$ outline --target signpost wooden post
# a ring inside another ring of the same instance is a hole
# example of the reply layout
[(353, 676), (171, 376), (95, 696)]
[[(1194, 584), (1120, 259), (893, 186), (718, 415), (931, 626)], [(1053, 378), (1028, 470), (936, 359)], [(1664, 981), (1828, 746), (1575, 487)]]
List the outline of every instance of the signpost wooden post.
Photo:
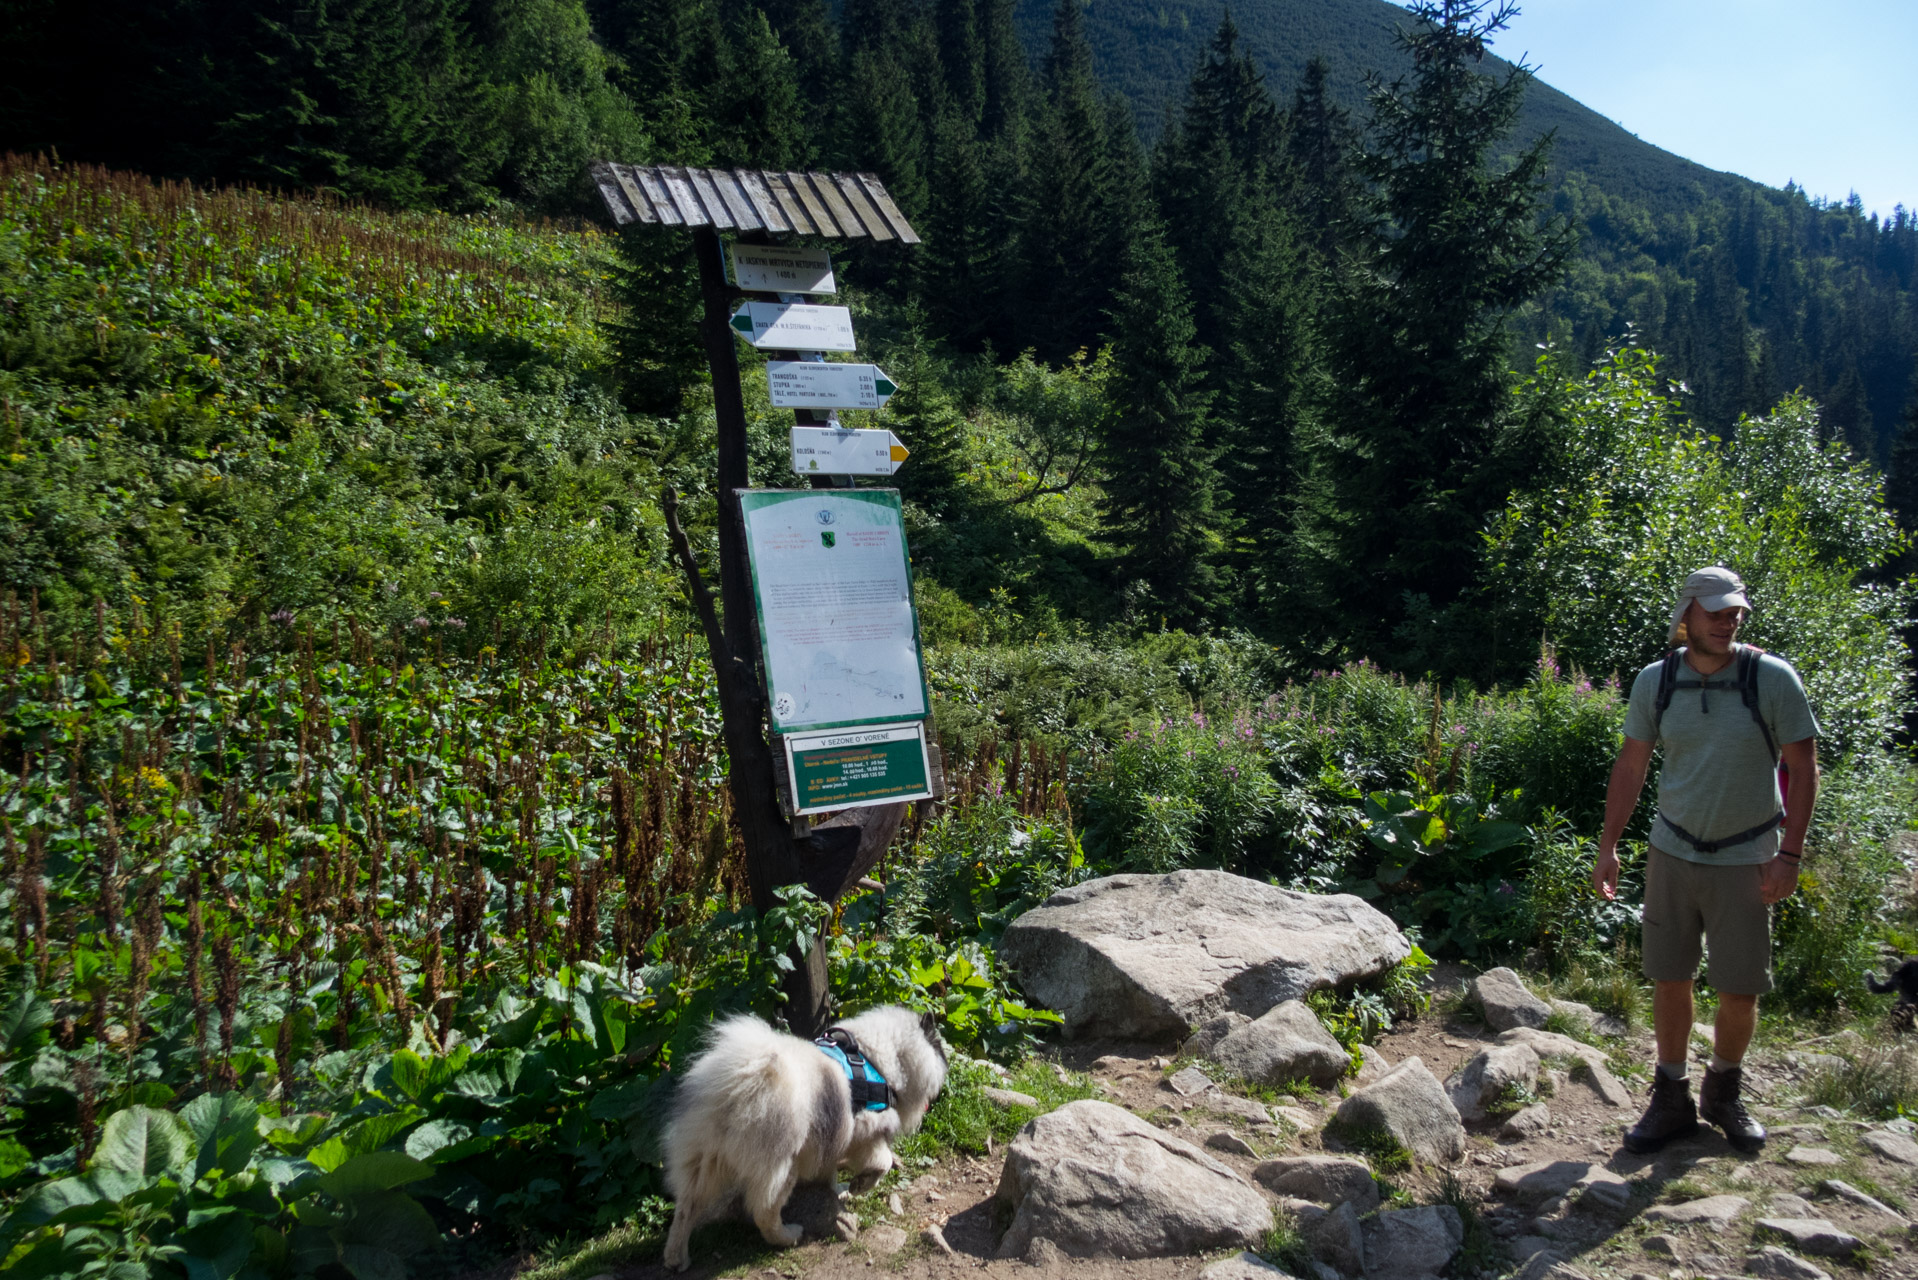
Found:
[[(879, 795), (911, 771), (911, 751), (879, 727), (861, 726), (871, 743), (802, 742), (794, 745), (816, 798), (836, 794), (848, 804), (822, 820), (810, 822), (789, 781), (783, 809), (779, 789), (789, 766), (768, 736), (769, 707), (741, 502), (749, 487), (745, 413), (735, 341), (741, 336), (806, 345), (768, 351), (772, 357), (798, 362), (806, 352), (855, 349), (845, 308), (807, 302), (805, 296), (835, 292), (829, 256), (814, 246), (770, 242), (775, 235), (915, 244), (920, 241), (875, 176), (602, 164), (593, 165), (590, 175), (614, 223), (679, 225), (691, 231), (701, 286), (700, 336), (711, 374), (718, 439), (719, 599), (717, 610), (678, 519), (676, 497), (669, 488), (661, 495), (670, 537), (705, 632), (719, 688), (731, 788), (754, 906), (762, 912), (775, 906), (778, 886), (803, 883), (820, 899), (832, 903), (878, 862), (906, 811), (899, 794), (944, 793), (935, 744), (925, 743), (926, 785)], [(786, 983), (788, 1025), (798, 1034), (815, 1035), (831, 1017), (823, 939), (799, 955)], [(826, 426), (819, 407), (864, 407), (856, 405), (796, 407), (800, 425)], [(873, 395), (882, 400), (893, 388), (872, 366), (826, 366), (871, 370)], [(835, 372), (799, 382), (821, 387), (861, 376)], [(731, 281), (722, 230), (735, 235)], [(745, 329), (735, 328), (735, 311), (745, 318)]]

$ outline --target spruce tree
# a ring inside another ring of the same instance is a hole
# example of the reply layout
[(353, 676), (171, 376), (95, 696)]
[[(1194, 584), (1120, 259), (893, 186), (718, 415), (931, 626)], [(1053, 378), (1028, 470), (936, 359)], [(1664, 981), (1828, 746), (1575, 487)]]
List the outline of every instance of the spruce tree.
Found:
[(1155, 156), (1153, 186), (1187, 285), (1194, 299), (1200, 341), (1215, 352), (1225, 352), (1229, 286), (1227, 263), (1237, 251), (1246, 221), (1262, 217), (1279, 181), (1284, 136), (1277, 109), (1264, 85), (1262, 73), (1238, 45), (1237, 30), (1228, 13), (1194, 71), (1180, 119), (1165, 131)]
[(1361, 172), (1373, 183), (1354, 248), (1355, 267), (1344, 275), (1328, 314), (1331, 396), (1328, 468), (1334, 506), (1317, 512), (1310, 542), (1321, 550), (1312, 564), (1332, 635), (1382, 660), (1415, 664), (1434, 660), (1433, 636), (1400, 632), (1401, 622), (1452, 606), (1474, 581), (1480, 528), (1504, 500), (1511, 478), (1482, 472), (1508, 402), (1509, 314), (1558, 279), (1574, 240), (1568, 225), (1541, 217), (1548, 137), (1506, 162), (1500, 153), (1516, 121), (1529, 73), (1519, 66), (1500, 79), (1480, 70), (1488, 38), (1505, 25), (1513, 7), (1484, 0), (1425, 0), (1412, 9), (1420, 24), (1401, 38), (1413, 64), (1409, 80), (1372, 88), (1372, 149), (1361, 158)]
[(949, 107), (976, 129), (983, 118), (986, 95), (985, 43), (979, 24), (976, 0), (937, 0), (935, 11), (940, 61), (943, 69)]
[(1114, 173), (1115, 156), (1125, 156), (1108, 134), (1110, 116), (1094, 77), (1084, 29), (1083, 0), (1059, 0), (1045, 72), (1045, 97), (1033, 126), (1020, 211), (1020, 258), (1012, 311), (1016, 347), (1033, 347), (1047, 360), (1057, 361), (1096, 342), (1112, 297), (1111, 282), (1115, 266), (1122, 263), (1129, 228), (1126, 215), (1137, 193), (1122, 188)]
[(1123, 549), (1120, 565), (1128, 593), (1172, 625), (1193, 628), (1212, 622), (1225, 594), (1216, 454), (1209, 411), (1212, 394), (1203, 387), (1205, 352), (1197, 343), (1191, 305), (1161, 224), (1149, 217), (1133, 238), (1112, 314), (1113, 410), (1103, 433), (1101, 455), (1105, 477), (1099, 507), (1103, 538)]
[(1004, 238), (987, 166), (989, 145), (974, 138), (974, 126), (957, 107), (948, 106), (935, 123), (928, 187), (929, 201), (922, 245), (916, 257), (916, 290), (935, 331), (962, 350), (977, 351), (989, 341), (1003, 305)]
[(997, 145), (1015, 144), (1024, 126), (1030, 90), (1027, 57), (1014, 20), (1016, 0), (975, 0), (982, 49), (984, 94), (981, 122), (982, 135)]
[(812, 157), (797, 69), (763, 12), (747, 7), (728, 28), (720, 78), (706, 91), (707, 117), (711, 122), (712, 160), (719, 165), (784, 169), (804, 167)]
[(1268, 634), (1280, 631), (1292, 598), (1290, 571), (1295, 508), (1299, 495), (1300, 454), (1314, 429), (1316, 407), (1324, 394), (1316, 328), (1316, 293), (1308, 264), (1310, 251), (1291, 216), (1270, 199), (1258, 202), (1241, 223), (1227, 264), (1226, 349), (1216, 362), (1220, 401), (1221, 478), (1230, 514), (1230, 564), (1241, 596), (1241, 614)]
[[(1885, 486), (1885, 503), (1893, 511), (1908, 534), (1918, 532), (1918, 373), (1912, 379), (1910, 394), (1889, 456)], [(1918, 558), (1909, 548), (1903, 558), (1907, 565)]]
[(711, 160), (711, 128), (706, 113), (709, 93), (722, 75), (722, 35), (719, 17), (710, 0), (587, 0), (595, 31), (618, 61), (613, 81), (637, 106), (661, 158), (680, 163), (705, 164)]
[(1349, 112), (1332, 100), (1327, 90), (1328, 66), (1324, 59), (1316, 54), (1309, 62), (1295, 94), (1290, 114), (1287, 145), (1297, 191), (1295, 206), (1323, 263), (1334, 260), (1340, 240), (1348, 231), (1360, 190), (1351, 162), (1358, 145), (1358, 130), (1351, 124)]
[(838, 36), (826, 0), (758, 0), (758, 8), (763, 12), (783, 48), (789, 53), (801, 88), (800, 103), (809, 137), (818, 140), (828, 131), (831, 123), (831, 94), (823, 90), (839, 78), (839, 49)]

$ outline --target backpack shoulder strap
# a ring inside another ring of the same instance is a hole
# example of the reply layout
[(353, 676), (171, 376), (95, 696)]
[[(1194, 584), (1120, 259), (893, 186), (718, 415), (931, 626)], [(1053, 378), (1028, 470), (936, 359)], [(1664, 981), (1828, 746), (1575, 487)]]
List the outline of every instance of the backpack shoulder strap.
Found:
[(1776, 764), (1780, 754), (1771, 730), (1764, 717), (1760, 704), (1758, 686), (1758, 674), (1765, 651), (1753, 645), (1740, 645), (1737, 657), (1736, 680), (1741, 699), (1761, 731), (1772, 759)]
[(1655, 730), (1662, 726), (1662, 718), (1671, 703), (1684, 653), (1683, 648), (1675, 648), (1668, 653), (1662, 662), (1653, 713)]

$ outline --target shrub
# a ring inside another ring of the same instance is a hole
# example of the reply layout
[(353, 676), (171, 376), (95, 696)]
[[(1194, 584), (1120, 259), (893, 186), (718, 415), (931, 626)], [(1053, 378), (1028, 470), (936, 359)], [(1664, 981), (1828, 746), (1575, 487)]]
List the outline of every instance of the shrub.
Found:
[(1197, 712), (1128, 734), (1116, 744), (1089, 786), (1085, 804), (1088, 844), (1104, 865), (1128, 870), (1165, 871), (1192, 865), (1245, 870), (1248, 851), (1260, 838), (1273, 813), (1277, 791), (1252, 719), (1242, 716), (1218, 724)]
[(1621, 945), (1636, 950), (1643, 895), (1643, 852), (1640, 846), (1623, 841), (1619, 850), (1621, 873), (1617, 898), (1606, 902), (1591, 883), (1598, 850), (1594, 840), (1573, 835), (1567, 823), (1554, 812), (1547, 812), (1528, 862), (1525, 884), (1536, 926), (1536, 940), (1553, 972), (1562, 974), (1576, 964), (1603, 969)]
[(909, 858), (894, 858), (883, 900), (854, 900), (847, 908), (849, 922), (864, 912), (883, 912), (890, 928), (949, 939), (971, 939), (994, 946), (1010, 921), (1059, 890), (1088, 876), (1087, 862), (1063, 808), (1035, 816), (1021, 809), (1050, 802), (1055, 797), (1013, 797), (1002, 784), (1003, 770), (996, 767), (968, 804), (945, 810), (921, 832), (917, 848)]
[(1875, 579), (1905, 545), (1875, 469), (1822, 438), (1815, 406), (1800, 396), (1787, 397), (1767, 418), (1743, 418), (1729, 440), (1707, 435), (1685, 424), (1677, 405), (1662, 393), (1654, 355), (1627, 348), (1595, 368), (1570, 406), (1560, 439), (1561, 479), (1547, 488), (1516, 494), (1487, 539), (1488, 606), (1504, 635), (1548, 635), (1577, 666), (1628, 680), (1663, 650), (1672, 600), (1685, 574), (1702, 564), (1725, 564), (1743, 575), (1755, 605), (1745, 638), (1787, 656), (1801, 673), (1833, 756), (1875, 749), (1899, 730), (1911, 700), (1905, 647), (1897, 631), (1911, 606), (1911, 587)]

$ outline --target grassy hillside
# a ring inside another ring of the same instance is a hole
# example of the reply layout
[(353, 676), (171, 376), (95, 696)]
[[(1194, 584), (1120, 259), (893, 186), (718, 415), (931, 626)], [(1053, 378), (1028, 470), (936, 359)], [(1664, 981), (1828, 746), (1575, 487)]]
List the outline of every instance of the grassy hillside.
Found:
[(0, 164), (0, 508), (11, 535), (0, 549), (0, 578), (25, 602), (70, 617), (95, 601), (195, 632), (301, 626), (349, 615), (371, 626), (460, 631), (466, 618), (498, 619), (507, 631), (561, 635), (644, 609), (652, 595), (641, 502), (663, 451), (653, 420), (626, 415), (612, 395), (602, 293), (613, 259), (602, 236), (474, 218), (378, 214), (336, 202), (274, 200), (254, 191), (207, 192), (84, 167), (63, 169), (8, 156)]
[[(1247, 48), (1265, 68), (1270, 88), (1282, 103), (1289, 100), (1311, 57), (1321, 56), (1329, 63), (1331, 84), (1343, 104), (1359, 112), (1364, 105), (1365, 73), (1376, 69), (1389, 76), (1404, 64), (1393, 33), (1410, 19), (1402, 8), (1385, 0), (1244, 0), (1229, 7)], [(1225, 7), (1213, 0), (1097, 0), (1087, 8), (1086, 23), (1099, 77), (1127, 97), (1145, 134), (1156, 135), (1168, 109), (1178, 106), (1198, 55), (1215, 30)], [(1557, 130), (1556, 163), (1562, 171), (1584, 171), (1604, 188), (1660, 210), (1704, 195), (1726, 197), (1751, 185), (1746, 180), (1707, 168), (1653, 146), (1546, 84), (1537, 83), (1529, 93), (1518, 141), (1525, 142), (1548, 130)], [(1054, 7), (1050, 0), (1024, 0), (1019, 9), (1021, 32), (1034, 56), (1044, 56)]]

